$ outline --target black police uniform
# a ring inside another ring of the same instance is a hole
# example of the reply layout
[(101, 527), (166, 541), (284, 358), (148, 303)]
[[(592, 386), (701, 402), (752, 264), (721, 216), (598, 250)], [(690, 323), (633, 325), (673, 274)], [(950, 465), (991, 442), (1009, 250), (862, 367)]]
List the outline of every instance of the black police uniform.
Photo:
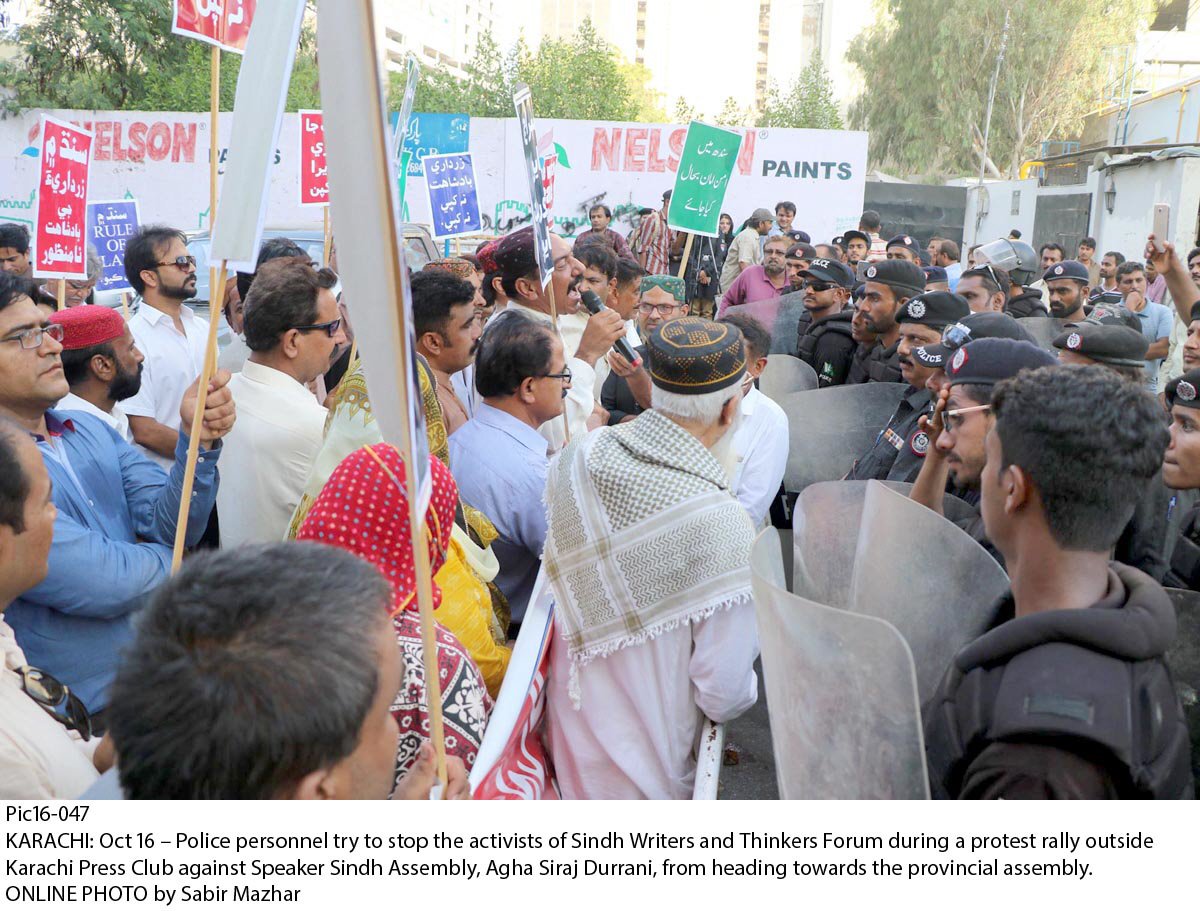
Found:
[[(846, 477), (847, 480), (911, 480), (915, 478), (928, 445), (927, 435), (924, 449), (918, 455), (914, 446), (920, 446), (918, 421), (921, 416), (930, 412), (930, 395), (928, 391), (909, 386), (884, 430), (880, 433), (871, 449), (856, 462)], [(912, 473), (912, 477), (893, 477), (892, 472), (898, 461), (901, 465), (903, 473)]]
[(1048, 313), (1040, 291), (1036, 289), (1022, 286), (1022, 293), (1014, 297), (1010, 297), (1004, 307), (1004, 311), (1015, 318), (1046, 317)]
[(923, 714), (931, 791), (936, 798), (1191, 798), (1194, 791), (1187, 726), (1164, 654), (1175, 638), (1175, 613), (1171, 601), (1158, 584), (1136, 570), (1110, 563), (1108, 593), (1090, 610), (1040, 612), (1010, 619), (1016, 610), (1010, 595), (991, 610), (1000, 623), (959, 651)]
[(902, 382), (902, 377), (899, 365), (899, 356), (898, 352), (899, 340), (885, 348), (879, 340), (854, 359), (858, 364), (853, 363), (848, 383), (883, 382)]
[(868, 359), (877, 343), (857, 343), (851, 354), (851, 360), (846, 380), (846, 385), (854, 385), (868, 381), (867, 369)]
[[(1166, 548), (1169, 561), (1169, 567), (1163, 583), (1172, 587), (1200, 591), (1200, 490), (1179, 490), (1170, 496), (1165, 516), (1173, 534)], [(1164, 393), (1168, 409), (1178, 405), (1200, 410), (1200, 369), (1193, 369), (1167, 383)]]
[(811, 366), (817, 375), (819, 388), (841, 385), (847, 382), (853, 362), (857, 343), (853, 340), (851, 326), (854, 311), (844, 310), (819, 319), (801, 323), (797, 347), (797, 357)]

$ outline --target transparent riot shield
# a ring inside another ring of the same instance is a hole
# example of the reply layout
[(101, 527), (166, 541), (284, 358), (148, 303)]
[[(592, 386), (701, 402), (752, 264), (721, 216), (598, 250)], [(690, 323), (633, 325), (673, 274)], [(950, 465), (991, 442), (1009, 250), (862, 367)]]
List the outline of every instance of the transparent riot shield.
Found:
[(787, 394), (777, 401), (788, 417), (790, 438), (789, 456), (784, 479), (785, 490), (798, 493), (812, 483), (841, 479), (851, 468), (855, 460), (866, 452), (886, 426), (908, 386), (897, 383), (868, 383)]
[(759, 380), (759, 391), (778, 403), (786, 394), (818, 389), (818, 376), (809, 364), (789, 354), (772, 354), (769, 358), (765, 369)]
[(1064, 331), (1065, 325), (1064, 321), (1056, 318), (1044, 317), (1030, 317), (1019, 320), (1021, 327), (1030, 333), (1039, 346), (1049, 350), (1054, 351), (1052, 343), (1054, 339)]
[(929, 799), (929, 790), (912, 657), (902, 637), (885, 621), (833, 608), (785, 591), (778, 533), (769, 527), (758, 537), (750, 560), (767, 700), (780, 796), (785, 799)]
[[(979, 513), (978, 509), (957, 496), (948, 493), (943, 496), (942, 513), (949, 521), (957, 523), (958, 521), (976, 517)], [(906, 497), (911, 497), (911, 490), (915, 484), (908, 482), (885, 480), (880, 482), (891, 489), (895, 490)]]
[(1200, 793), (1200, 592), (1167, 587), (1166, 591), (1175, 606), (1178, 626), (1176, 642), (1166, 656), (1182, 706), (1190, 735), (1193, 778)]
[(877, 481), (869, 481), (863, 508), (849, 601), (853, 612), (886, 620), (902, 634), (913, 654), (922, 705), (932, 695), (955, 653), (965, 644), (982, 634), (994, 623), (996, 604), (1008, 589), (1008, 577), (1002, 568), (978, 543), (951, 522)]
[(797, 347), (799, 323), (806, 313), (803, 302), (804, 296), (803, 292), (793, 292), (779, 297), (779, 306), (773, 326), (768, 327), (771, 333), (771, 355), (780, 354), (794, 355)]
[(837, 608), (848, 609), (857, 545), (867, 486), (866, 481), (830, 481), (813, 484), (804, 489), (797, 498), (793, 515), (793, 592), (815, 602)]

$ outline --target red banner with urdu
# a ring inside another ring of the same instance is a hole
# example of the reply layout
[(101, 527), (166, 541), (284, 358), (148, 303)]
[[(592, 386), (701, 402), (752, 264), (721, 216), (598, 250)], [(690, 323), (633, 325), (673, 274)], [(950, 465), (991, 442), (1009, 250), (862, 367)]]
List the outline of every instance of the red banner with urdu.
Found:
[(257, 0), (174, 0), (171, 32), (205, 42), (239, 54), (244, 52)]
[(87, 279), (86, 244), (86, 225), (88, 180), (93, 137), (92, 132), (48, 116), (42, 116), (37, 215), (34, 244), (34, 274), (40, 277)]
[(299, 116), (300, 151), (300, 206), (325, 206), (329, 204), (328, 174), (323, 125), (323, 114), (319, 111), (303, 110), (298, 112)]

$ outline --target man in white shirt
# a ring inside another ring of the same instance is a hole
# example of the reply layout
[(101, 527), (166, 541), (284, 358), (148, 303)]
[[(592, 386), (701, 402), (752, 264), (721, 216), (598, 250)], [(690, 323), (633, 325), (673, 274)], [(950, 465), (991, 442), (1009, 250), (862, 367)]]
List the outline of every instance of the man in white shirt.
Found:
[(132, 442), (128, 418), (118, 403), (138, 394), (141, 383), (143, 357), (120, 313), (108, 307), (92, 305), (82, 305), (55, 312), (50, 321), (62, 325), (64, 332), (61, 359), (64, 375), (72, 391), (56, 405), (57, 410), (83, 412), (97, 417), (113, 429), (127, 444)]
[[(69, 799), (79, 797), (98, 776), (90, 757), (98, 742), (95, 737), (86, 742), (68, 732), (71, 724), (87, 728), (87, 712), (72, 694), (57, 700), (59, 683), (29, 666), (13, 632), (0, 614), (0, 760), (0, 800)], [(27, 433), (0, 419), (0, 613), (20, 594), (44, 580), (48, 573), (48, 559), (57, 510), (51, 498), (51, 481), (39, 452)]]
[(767, 365), (771, 342), (770, 335), (760, 322), (745, 314), (730, 314), (721, 321), (735, 326), (741, 331), (746, 351), (747, 372), (744, 380), (740, 419), (733, 432), (733, 447), (738, 459), (732, 480), (732, 487), (738, 500), (747, 511), (756, 528), (764, 526), (771, 504), (780, 490), (786, 468), (789, 450), (789, 425), (786, 415), (780, 406), (757, 389), (754, 384)]
[(230, 379), (230, 389), (238, 408), (239, 421), (226, 439), (217, 501), (223, 547), (249, 542), (275, 542), (283, 539), (323, 440), (326, 412), (306, 386), (329, 369), (331, 357), (344, 340), (337, 302), (331, 290), (338, 277), (329, 269), (315, 270), (305, 263), (285, 259), (268, 261), (258, 269), (244, 305), (244, 333), (251, 352), (241, 372)]
[[(551, 234), (553, 269), (550, 281), (559, 317), (558, 331), (567, 354), (567, 365), (573, 377), (566, 401), (566, 423), (573, 439), (604, 423), (605, 417), (595, 398), (595, 364), (627, 330), (617, 311), (607, 308), (590, 317), (581, 308), (578, 286), (584, 272), (583, 264), (573, 256), (570, 244), (556, 234)], [(535, 251), (532, 228), (525, 228), (501, 238), (494, 253), (494, 260), (501, 274), (502, 286), (508, 298), (508, 308), (548, 323), (551, 311), (549, 289), (542, 287)], [(551, 453), (556, 452), (568, 441), (563, 419), (558, 418), (545, 423), (538, 431), (547, 439)]]
[(663, 323), (648, 340), (653, 407), (633, 420), (574, 440), (550, 466), (546, 494), (549, 527), (542, 562), (555, 597), (555, 635), (550, 646), (551, 669), (547, 685), (546, 739), (565, 799), (687, 799), (695, 774), (694, 748), (705, 716), (722, 723), (740, 715), (757, 700), (757, 679), (752, 665), (759, 652), (750, 584), (749, 560), (754, 531), (746, 512), (733, 497), (728, 480), (732, 431), (740, 408), (746, 364), (742, 337), (732, 326), (687, 317)]
[(128, 324), (136, 343), (145, 358), (140, 391), (124, 404), (135, 443), (167, 472), (173, 463), (178, 436), (178, 415), (184, 393), (201, 373), (209, 325), (182, 302), (196, 296), (196, 265), (186, 246), (184, 233), (164, 226), (144, 226), (126, 245), (124, 265), (128, 280), (143, 302)]

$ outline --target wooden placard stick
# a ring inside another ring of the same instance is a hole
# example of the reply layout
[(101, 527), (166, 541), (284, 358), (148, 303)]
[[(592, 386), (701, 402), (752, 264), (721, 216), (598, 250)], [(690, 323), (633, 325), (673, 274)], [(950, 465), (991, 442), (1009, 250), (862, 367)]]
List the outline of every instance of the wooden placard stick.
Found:
[(684, 279), (691, 250), (694, 242), (695, 234), (691, 232), (688, 232), (683, 250), (681, 263), (678, 276), (680, 279)]
[(332, 246), (332, 236), (329, 205), (326, 205), (323, 210), (323, 254), (322, 265), (329, 268)]
[(57, 281), (56, 309), (62, 311), (65, 307), (66, 285), (66, 278), (59, 278)]
[(121, 292), (121, 304), (123, 317), (127, 323), (131, 317), (129, 306), (129, 296), (128, 292)]

